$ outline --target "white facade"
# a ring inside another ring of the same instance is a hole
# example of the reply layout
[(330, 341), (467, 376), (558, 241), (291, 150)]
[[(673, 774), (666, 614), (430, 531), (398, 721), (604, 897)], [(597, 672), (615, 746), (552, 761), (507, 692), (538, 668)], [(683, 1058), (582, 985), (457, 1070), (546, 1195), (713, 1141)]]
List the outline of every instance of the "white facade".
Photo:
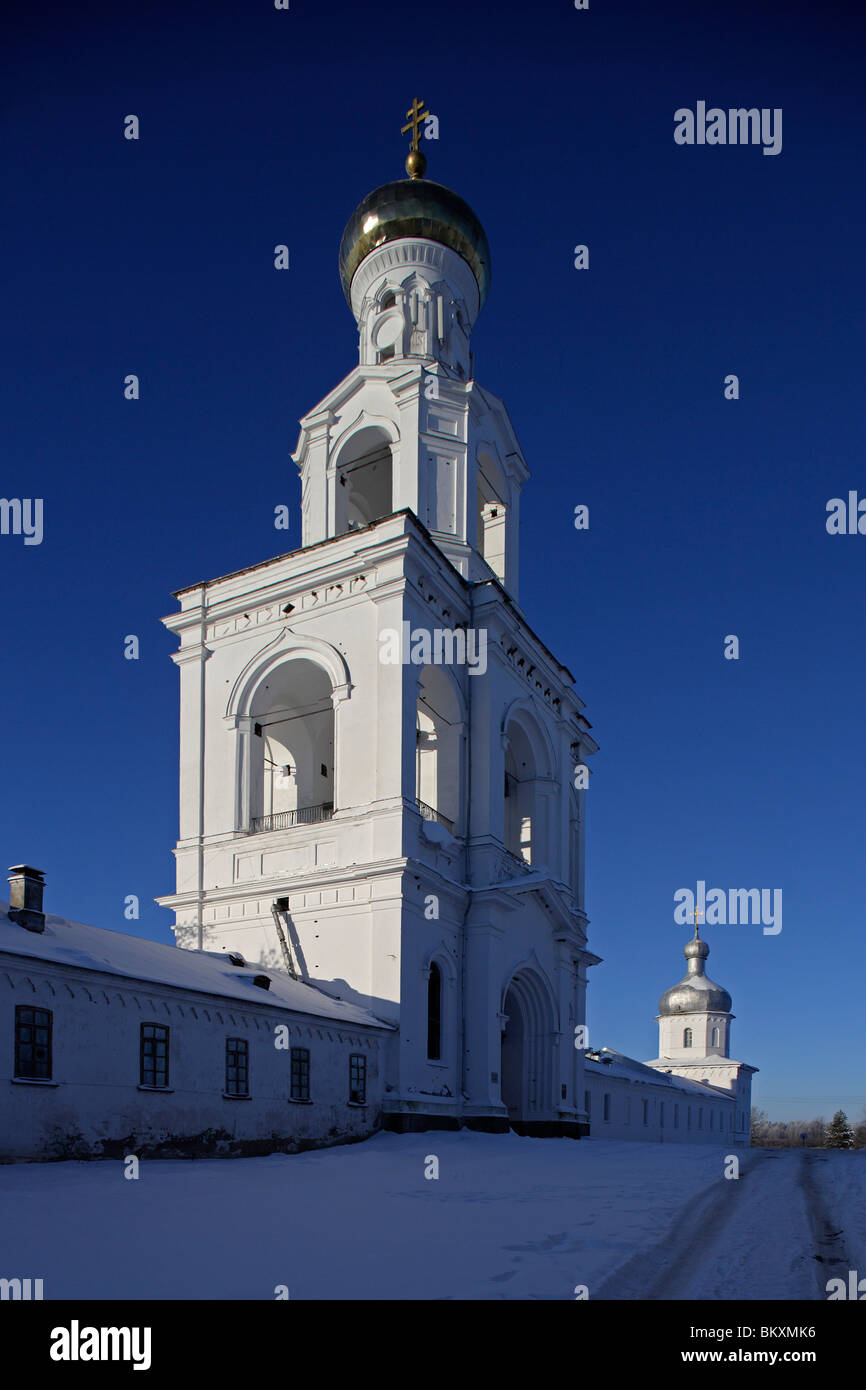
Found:
[(616, 1139), (687, 1143), (716, 1142), (735, 1147), (747, 1147), (750, 1142), (751, 1077), (758, 1069), (730, 1058), (731, 1024), (730, 995), (706, 976), (704, 965), (710, 949), (697, 932), (683, 950), (689, 965), (686, 977), (662, 995), (658, 1020), (660, 1037), (659, 1056), (645, 1064), (606, 1048), (587, 1054), (585, 1103), (591, 1135)]
[(589, 1102), (589, 1132), (592, 1137), (648, 1142), (717, 1143), (739, 1148), (748, 1143), (748, 1129), (744, 1138), (738, 1131), (737, 1106), (730, 1096), (688, 1079), (680, 1080), (662, 1070), (654, 1076), (652, 1064), (643, 1064), (604, 1048), (599, 1054), (591, 1054), (586, 1063), (586, 1084)]
[[(177, 944), (194, 948), (238, 947), (250, 959), (290, 969), (400, 1025), (387, 1076), (386, 1113), (395, 1128), (444, 1123), (577, 1134), (584, 1126), (581, 1052), (573, 1047), (574, 1028), (584, 1020), (586, 969), (597, 960), (586, 947), (583, 791), (573, 790), (573, 768), (596, 751), (571, 675), (533, 632), (517, 605), (519, 492), (529, 473), (503, 405), (472, 378), (469, 337), (481, 298), (470, 268), (453, 250), (428, 238), (407, 236), (388, 242), (363, 259), (351, 283), (351, 303), (359, 324), (359, 365), (303, 419), (296, 456), (303, 487), (303, 549), (179, 593), (180, 613), (165, 622), (181, 639), (181, 790), (176, 893), (159, 901), (175, 910)], [(399, 633), (420, 662), (382, 660), (387, 633)], [(483, 664), (447, 660), (470, 638), (483, 648)], [(445, 635), (437, 664), (435, 631)]]
[[(689, 976), (662, 999), (660, 1055), (650, 1064), (574, 1046), (585, 1017), (587, 969), (600, 961), (587, 947), (584, 792), (573, 775), (597, 749), (571, 674), (532, 630), (517, 602), (519, 503), (528, 470), (503, 404), (475, 381), (470, 337), (490, 276), (484, 229), (458, 196), (420, 179), (384, 186), (359, 205), (344, 234), (340, 265), (359, 334), (359, 364), (304, 418), (295, 455), (302, 482), (302, 548), (177, 593), (181, 610), (164, 621), (180, 640), (180, 806), (176, 893), (158, 900), (175, 913), (176, 949), (41, 916), (42, 874), (21, 865), (13, 874), (13, 918), (0, 916), (0, 965), (5, 971), (8, 1026), (0, 1029), (0, 1077), (9, 1079), (9, 1121), (0, 1158), (121, 1152), (246, 1152), (363, 1138), (382, 1123), (394, 1129), (467, 1126), (532, 1134), (747, 1143), (752, 1068), (730, 1060), (730, 997), (704, 977), (705, 942), (688, 944)], [(22, 1077), (17, 1047), (29, 1027), (18, 998), (51, 1019), (56, 1075)], [(171, 1083), (155, 1086), (136, 1082), (144, 1025), (170, 1031)], [(273, 1032), (286, 1019), (317, 1079), (310, 1101), (293, 1096)], [(247, 1058), (253, 1087), (245, 1097), (224, 1093), (231, 1039)], [(363, 1057), (364, 1102), (353, 1099), (358, 1059)]]
[[(199, 954), (48, 916), (41, 930), (29, 930), (0, 912), (0, 1161), (96, 1157), (226, 1155), (285, 1152), (363, 1139), (381, 1127), (387, 1027), (357, 1006), (329, 998), (277, 971), (268, 975), (221, 957)], [(145, 1051), (160, 1046), (159, 1070)], [(364, 1090), (350, 1090), (360, 1074)]]
[[(344, 233), (340, 269), (359, 333), (359, 364), (303, 418), (295, 455), (302, 481), (302, 549), (179, 592), (180, 612), (164, 621), (180, 638), (181, 774), (176, 893), (159, 901), (175, 910), (177, 944), (194, 949), (234, 949), (368, 1008), (397, 1027), (386, 1065), (385, 1120), (394, 1129), (466, 1125), (539, 1134), (588, 1134), (599, 1077), (614, 1087), (602, 1109), (631, 1136), (630, 1120), (612, 1118), (635, 1088), (650, 1088), (648, 1113), (662, 1131), (675, 1074), (695, 1079), (706, 1100), (692, 1124), (669, 1121), (671, 1132), (703, 1139), (703, 1116), (744, 1142), (750, 1069), (728, 1062), (729, 1013), (695, 1017), (695, 1047), (683, 1058), (666, 1023), (656, 1063), (585, 1063), (574, 1032), (585, 1020), (586, 969), (599, 961), (588, 949), (585, 904), (585, 792), (574, 788), (574, 769), (597, 751), (569, 670), (546, 649), (517, 605), (519, 501), (528, 470), (503, 404), (475, 381), (470, 337), (489, 279), (489, 252), (481, 225), (458, 196), (420, 179), (382, 186), (360, 204)], [(704, 1058), (707, 1080), (693, 1069)]]
[[(263, 564), (179, 591), (180, 612), (164, 621), (181, 639), (181, 790), (176, 893), (159, 901), (175, 910), (177, 944), (197, 949), (231, 948), (355, 1001), (398, 1026), (386, 1075), (385, 1122), (395, 1128), (467, 1125), (540, 1134), (587, 1134), (591, 1088), (574, 1032), (584, 1021), (587, 968), (599, 960), (588, 950), (585, 905), (585, 792), (574, 788), (574, 769), (597, 751), (569, 670), (548, 651), (517, 605), (519, 502), (529, 472), (503, 404), (475, 381), (470, 337), (489, 279), (489, 252), (481, 225), (458, 196), (420, 179), (382, 186), (360, 204), (342, 237), (341, 272), (359, 334), (359, 364), (304, 417), (294, 458), (302, 481), (302, 549)], [(402, 660), (386, 657), (398, 635)], [(657, 1069), (674, 1075), (664, 1052)]]

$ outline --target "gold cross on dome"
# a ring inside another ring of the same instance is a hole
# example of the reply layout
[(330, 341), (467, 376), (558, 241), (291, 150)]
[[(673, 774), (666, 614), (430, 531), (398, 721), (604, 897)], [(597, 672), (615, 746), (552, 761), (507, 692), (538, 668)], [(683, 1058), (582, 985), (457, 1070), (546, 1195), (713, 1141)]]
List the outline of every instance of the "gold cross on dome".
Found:
[(424, 102), (415, 97), (411, 106), (407, 112), (408, 122), (401, 129), (401, 133), (405, 133), (412, 129), (412, 138), (410, 150), (418, 152), (419, 148), (419, 128), (421, 123), (430, 113), (424, 107)]
[(695, 907), (693, 912), (695, 928), (695, 933), (697, 936), (698, 928), (698, 916), (703, 914), (703, 912)]

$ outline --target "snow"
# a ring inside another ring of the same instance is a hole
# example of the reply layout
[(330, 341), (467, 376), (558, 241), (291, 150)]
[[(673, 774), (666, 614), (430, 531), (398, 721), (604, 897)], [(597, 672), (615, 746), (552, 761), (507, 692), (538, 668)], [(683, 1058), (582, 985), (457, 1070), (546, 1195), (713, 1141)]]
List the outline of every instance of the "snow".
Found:
[[(657, 1085), (663, 1085), (678, 1091), (687, 1091), (693, 1094), (706, 1097), (709, 1091), (720, 1092), (730, 1098), (730, 1092), (679, 1076), (660, 1071), (647, 1064), (631, 1058), (612, 1049), (604, 1048), (602, 1052), (610, 1061), (598, 1061), (588, 1055), (585, 1061), (586, 1070), (594, 1074), (610, 1076), (631, 1080), (649, 1081)], [(720, 1059), (728, 1066), (732, 1065), (730, 1059)], [(671, 1066), (677, 1066), (676, 1061), (671, 1061)]]
[[(75, 922), (47, 913), (44, 933), (31, 932), (9, 918), (6, 903), (0, 904), (0, 951), (125, 977), (165, 984), (218, 996), (242, 999), (249, 1003), (281, 1007), (317, 1017), (389, 1028), (365, 1008), (330, 997), (313, 986), (294, 980), (283, 971), (231, 966), (226, 952), (199, 952)], [(267, 975), (271, 982), (267, 991), (253, 982), (256, 975)]]
[[(291, 1156), (233, 1160), (143, 1161), (138, 1180), (125, 1180), (121, 1162), (12, 1165), (0, 1168), (0, 1224), (3, 1268), (45, 1280), (45, 1298), (272, 1299), (277, 1285), (287, 1285), (292, 1299), (573, 1299), (575, 1285), (586, 1284), (592, 1298), (824, 1298), (824, 1279), (851, 1266), (866, 1276), (866, 1153), (762, 1150), (740, 1152), (741, 1178), (725, 1180), (725, 1146), (524, 1138), (463, 1132), (378, 1136), (364, 1143)], [(832, 1267), (816, 1262), (805, 1173), (816, 1185), (829, 1218), (844, 1222), (844, 1262)], [(439, 1179), (424, 1178), (430, 1155), (439, 1158)]]
[(449, 846), (457, 843), (454, 836), (440, 823), (424, 819), (421, 825), (422, 835), (428, 842), (442, 846)]

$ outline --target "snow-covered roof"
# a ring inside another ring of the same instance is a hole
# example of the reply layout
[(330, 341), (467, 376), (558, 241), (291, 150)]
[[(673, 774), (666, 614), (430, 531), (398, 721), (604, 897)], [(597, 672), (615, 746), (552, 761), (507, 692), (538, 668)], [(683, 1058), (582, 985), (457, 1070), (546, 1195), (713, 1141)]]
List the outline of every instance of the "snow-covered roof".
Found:
[(598, 1075), (613, 1076), (632, 1081), (652, 1082), (668, 1088), (705, 1096), (708, 1092), (715, 1092), (716, 1088), (702, 1082), (690, 1080), (684, 1077), (672, 1075), (607, 1048), (602, 1048), (600, 1054), (611, 1058), (610, 1062), (597, 1061), (587, 1056), (585, 1062), (586, 1072)]
[[(303, 983), (278, 970), (253, 966), (233, 967), (226, 953), (190, 950), (76, 922), (46, 913), (44, 933), (34, 933), (9, 919), (6, 902), (0, 906), (0, 952), (218, 996), (242, 1000), (251, 1005), (267, 1005), (348, 1024), (360, 1024), (382, 1028), (392, 1027), (363, 1007), (330, 997), (312, 984)], [(253, 982), (255, 976), (267, 975), (271, 982), (268, 991)]]

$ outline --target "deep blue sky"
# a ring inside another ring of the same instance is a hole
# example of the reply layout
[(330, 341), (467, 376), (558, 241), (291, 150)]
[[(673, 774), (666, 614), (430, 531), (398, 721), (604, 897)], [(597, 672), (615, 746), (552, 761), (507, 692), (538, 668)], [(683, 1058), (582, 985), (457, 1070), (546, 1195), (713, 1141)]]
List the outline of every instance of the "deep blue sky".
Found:
[[(827, 536), (826, 500), (866, 486), (864, 459), (864, 24), (854, 5), (592, 3), (580, 14), (570, 3), (290, 3), (178, 3), (174, 6), (36, 7), (7, 22), (2, 100), (4, 320), (1, 495), (45, 498), (43, 545), (0, 536), (4, 605), (2, 863), (34, 862), (47, 872), (49, 911), (170, 941), (170, 915), (151, 901), (172, 888), (177, 796), (177, 674), (159, 618), (175, 608), (170, 591), (298, 546), (297, 422), (356, 362), (356, 332), (335, 271), (340, 232), (353, 207), (371, 188), (403, 173), (402, 113), (416, 93), (441, 117), (440, 142), (426, 144), (430, 177), (459, 190), (482, 218), (493, 250), (493, 288), (474, 335), (478, 380), (505, 399), (533, 475), (523, 494), (521, 602), (532, 625), (574, 672), (601, 747), (589, 796), (589, 944), (606, 962), (591, 973), (591, 1039), (638, 1057), (655, 1056), (657, 995), (682, 975), (684, 931), (673, 923), (673, 892), (688, 885), (783, 888), (784, 929), (773, 938), (754, 926), (708, 928), (711, 974), (734, 994), (734, 1054), (759, 1066), (755, 1099), (778, 1118), (859, 1111), (864, 1101), (864, 536)], [(783, 108), (783, 153), (770, 158), (755, 147), (677, 147), (673, 111), (697, 103)], [(141, 897), (141, 923), (123, 922), (123, 897)], [(273, 507), (291, 507), (291, 533), (273, 531)], [(123, 660), (125, 634), (141, 635), (141, 661)], [(123, 376), (141, 376), (141, 401), (123, 400)], [(273, 246), (289, 244), (292, 270), (274, 271)], [(572, 269), (574, 244), (590, 245), (590, 270)], [(741, 660), (723, 660), (725, 634), (740, 635)], [(573, 530), (575, 504), (590, 505), (590, 531)], [(723, 399), (723, 377), (739, 374), (741, 400)], [(142, 120), (137, 144), (122, 138), (128, 112)]]

